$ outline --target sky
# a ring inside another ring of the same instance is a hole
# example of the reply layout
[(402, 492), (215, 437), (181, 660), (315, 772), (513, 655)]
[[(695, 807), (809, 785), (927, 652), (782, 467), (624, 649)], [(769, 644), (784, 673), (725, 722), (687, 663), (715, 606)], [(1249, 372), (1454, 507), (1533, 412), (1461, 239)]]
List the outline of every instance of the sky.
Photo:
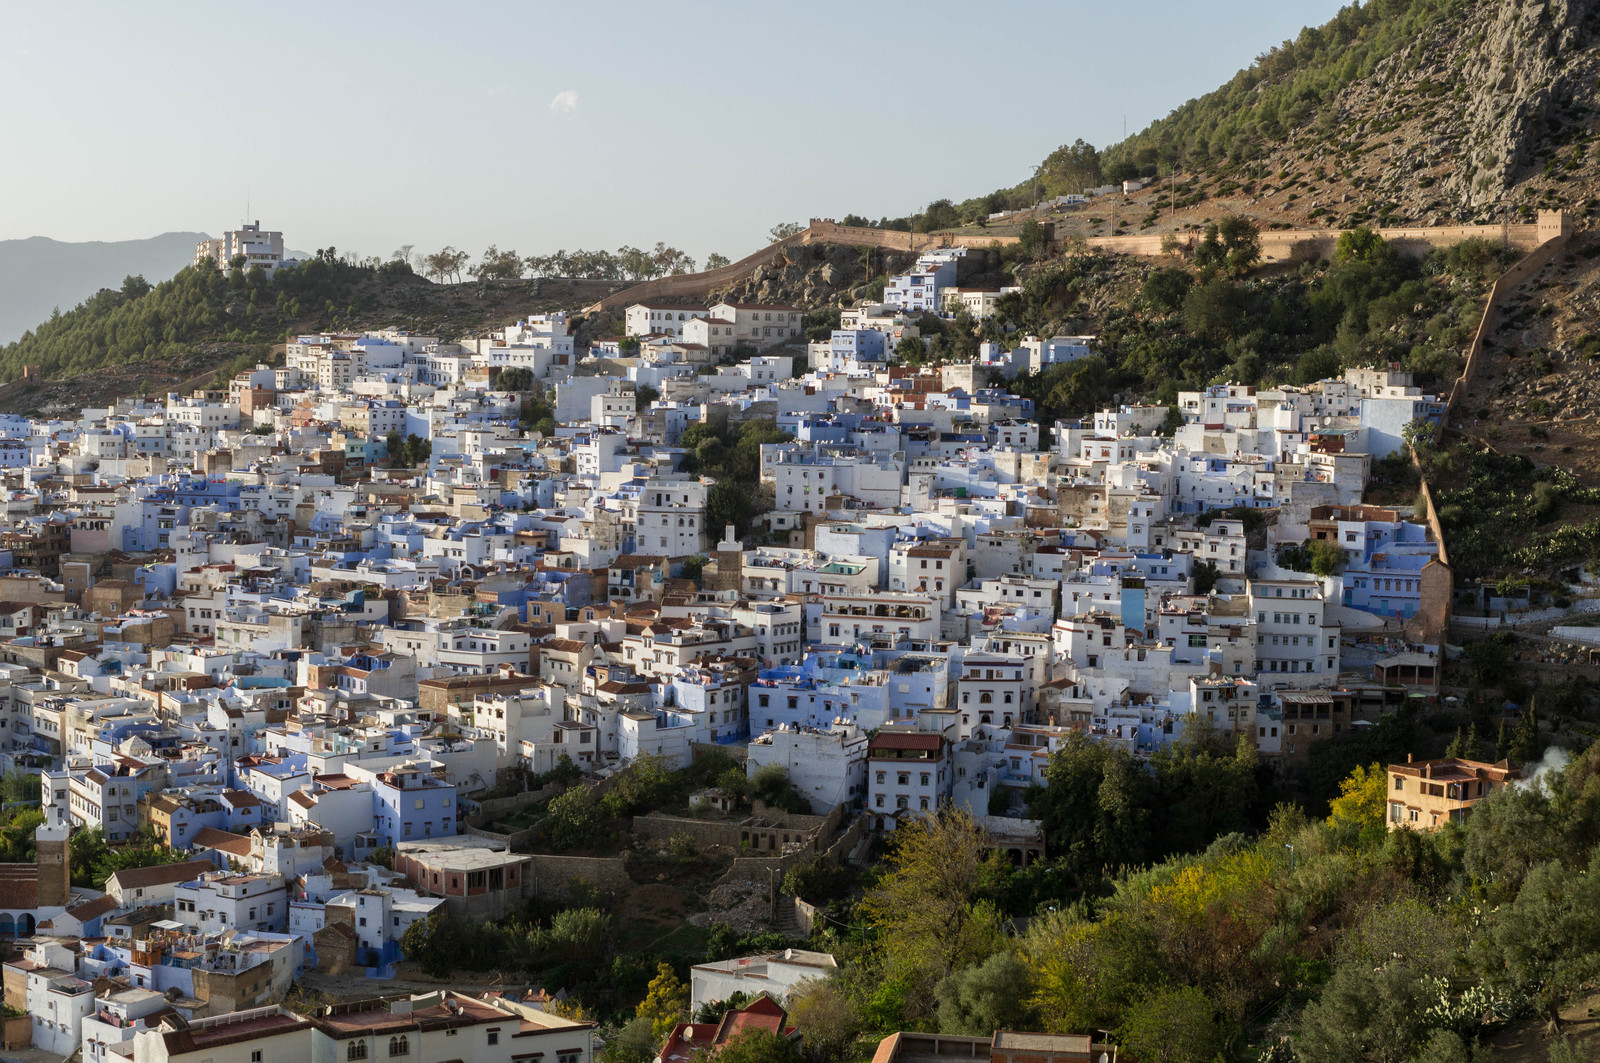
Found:
[(253, 217), (301, 251), (325, 247), (385, 257), (404, 244), (426, 252), (448, 244), (477, 256), (488, 244), (529, 254), (665, 242), (699, 258), (714, 251), (736, 258), (761, 246), (774, 224), (816, 217), (906, 215), (943, 196), (957, 201), (1021, 182), (1051, 149), (1080, 137), (1103, 147), (1223, 82), (1269, 47), (1333, 16), (1343, 0), (1146, 0), (1140, 3), (910, 2), (662, 3), (481, 0), (232, 4), (175, 2), (38, 4), (0, 0), (0, 138), (8, 158), (0, 176), (0, 240), (40, 235), (68, 241), (137, 239), (168, 231), (222, 231)]

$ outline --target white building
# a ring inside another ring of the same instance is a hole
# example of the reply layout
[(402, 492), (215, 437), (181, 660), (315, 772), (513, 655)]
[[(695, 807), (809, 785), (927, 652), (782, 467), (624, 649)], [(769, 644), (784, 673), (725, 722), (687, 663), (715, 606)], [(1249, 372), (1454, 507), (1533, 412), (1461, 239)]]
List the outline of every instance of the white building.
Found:
[(197, 244), (194, 264), (198, 266), (203, 261), (210, 260), (221, 270), (228, 272), (236, 256), (244, 256), (246, 270), (258, 265), (269, 275), (283, 264), (284, 242), (281, 232), (262, 232), (258, 220), (237, 230), (225, 232), (218, 238), (203, 240)]
[(868, 737), (857, 725), (838, 722), (827, 729), (781, 727), (767, 732), (748, 743), (747, 770), (752, 776), (763, 767), (774, 763), (785, 769), (794, 787), (811, 802), (813, 813), (821, 815), (842, 804), (865, 798), (866, 787)]
[(638, 303), (627, 307), (624, 315), (625, 335), (631, 337), (654, 335), (667, 337), (674, 341), (683, 340), (685, 324), (689, 321), (710, 317), (710, 311), (702, 307), (656, 305)]
[(753, 998), (765, 992), (775, 1000), (782, 1000), (807, 980), (829, 978), (838, 966), (832, 954), (786, 948), (783, 952), (758, 956), (742, 957), (697, 965), (691, 968), (691, 1011), (698, 1011), (704, 1004), (730, 1000), (737, 992)]

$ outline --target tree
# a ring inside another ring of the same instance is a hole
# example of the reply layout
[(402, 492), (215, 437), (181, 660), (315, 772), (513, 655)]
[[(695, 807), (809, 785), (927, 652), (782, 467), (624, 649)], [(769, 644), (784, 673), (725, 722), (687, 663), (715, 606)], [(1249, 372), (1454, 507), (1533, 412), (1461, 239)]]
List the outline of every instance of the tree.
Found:
[(1341, 232), (1336, 244), (1333, 260), (1335, 264), (1342, 265), (1353, 260), (1379, 265), (1390, 265), (1394, 256), (1393, 248), (1376, 232), (1363, 226)]
[(606, 1039), (606, 1043), (599, 1057), (602, 1063), (648, 1063), (660, 1041), (654, 1034), (651, 1019), (644, 1017), (635, 1017)]
[(726, 256), (719, 253), (713, 252), (707, 256), (703, 267), (705, 271), (711, 271), (721, 268), (730, 264), (731, 260)]
[(923, 233), (957, 227), (960, 223), (960, 217), (949, 198), (932, 201), (919, 216), (913, 226), (914, 231)]
[(1047, 196), (1054, 192), (1078, 193), (1100, 185), (1100, 159), (1096, 148), (1079, 138), (1071, 144), (1059, 147), (1044, 159), (1038, 169), (1038, 177), (1045, 182), (1045, 187), (1039, 190), (1041, 196)]
[(1343, 566), (1347, 559), (1346, 554), (1336, 542), (1324, 539), (1310, 541), (1307, 545), (1308, 561), (1312, 572), (1321, 577), (1331, 577)]
[(1027, 1003), (1032, 991), (1030, 969), (1015, 953), (1001, 952), (991, 956), (981, 964), (954, 972), (943, 980), (936, 989), (940, 1032), (973, 1035), (991, 1035), (997, 1030), (1034, 1028), (1029, 1020)]
[(658, 808), (667, 803), (678, 786), (678, 780), (664, 755), (646, 754), (636, 758), (621, 772), (614, 777), (613, 785), (600, 802), (600, 809), (607, 817), (616, 818)]
[(483, 253), (478, 263), (471, 271), (480, 281), (521, 279), (524, 268), (523, 259), (514, 251), (500, 252), (495, 244), (491, 244)]
[(655, 976), (648, 985), (646, 996), (636, 1008), (636, 1017), (650, 1021), (653, 1041), (659, 1045), (675, 1025), (687, 1017), (690, 1000), (689, 988), (679, 979), (669, 963), (659, 962)]
[(1121, 1046), (1143, 1063), (1203, 1063), (1216, 1057), (1224, 1048), (1227, 1039), (1217, 1020), (1217, 1009), (1202, 989), (1189, 986), (1159, 989), (1130, 1009), (1129, 1018), (1120, 1031)]
[(1205, 283), (1192, 288), (1185, 297), (1182, 311), (1185, 328), (1193, 335), (1215, 339), (1225, 339), (1233, 336), (1238, 330), (1244, 315), (1244, 303), (1242, 295), (1236, 286), (1222, 277), (1214, 277)]
[(21, 802), (37, 802), (40, 797), (40, 777), (15, 768), (7, 770), (0, 782), (0, 797), (6, 805)]
[(141, 274), (125, 276), (124, 280), (120, 289), (124, 297), (131, 300), (141, 298), (151, 291), (151, 286)]
[(1178, 267), (1166, 267), (1153, 271), (1146, 279), (1142, 289), (1143, 299), (1159, 311), (1170, 314), (1182, 308), (1189, 291), (1193, 287), (1194, 279), (1188, 270)]
[(750, 1030), (735, 1036), (715, 1051), (704, 1049), (696, 1058), (703, 1060), (715, 1059), (719, 1063), (801, 1063), (800, 1047), (794, 1040), (766, 1030)]
[(927, 818), (903, 823), (894, 833), (886, 872), (858, 908), (877, 931), (893, 972), (916, 990), (919, 1007), (932, 1011), (932, 991), (937, 984), (958, 969), (981, 962), (995, 949), (999, 935), (998, 918), (992, 906), (979, 900), (979, 886), (985, 871), (998, 856), (988, 849), (988, 834), (968, 813), (947, 807)]
[(917, 336), (905, 336), (896, 345), (895, 352), (897, 359), (902, 362), (920, 363), (926, 355), (926, 346), (923, 340)]
[(774, 226), (769, 233), (770, 242), (777, 243), (803, 232), (806, 227), (797, 222), (785, 222)]
[(1359, 837), (1370, 837), (1384, 830), (1384, 817), (1387, 806), (1387, 773), (1381, 764), (1374, 763), (1369, 766), (1355, 768), (1340, 785), (1340, 795), (1330, 802), (1329, 823), (1336, 828), (1347, 830)]
[(804, 980), (790, 992), (788, 1006), (790, 1018), (801, 1032), (803, 1050), (813, 1063), (844, 1063), (861, 1029), (862, 1021), (859, 1010), (833, 979), (818, 979)]
[(612, 916), (594, 908), (570, 908), (557, 913), (550, 924), (550, 939), (552, 947), (563, 962), (573, 963), (582, 962), (588, 963), (606, 960), (609, 951), (613, 925)]
[(1063, 873), (1081, 889), (1096, 890), (1116, 868), (1144, 862), (1148, 850), (1153, 801), (1153, 780), (1125, 749), (1093, 741), (1080, 732), (1073, 732), (1050, 758), (1044, 772), (1046, 785), (1027, 790), (1030, 817), (1042, 820), (1049, 850), (1058, 857)]
[(1037, 260), (1043, 257), (1047, 251), (1049, 242), (1047, 231), (1036, 219), (1030, 218), (1019, 229), (1018, 244), (1025, 257), (1031, 260)]
[(1236, 275), (1247, 272), (1258, 263), (1261, 255), (1259, 229), (1250, 219), (1234, 215), (1229, 215), (1207, 226), (1195, 251), (1195, 264), (1203, 268), (1223, 268)]
[(577, 784), (550, 800), (543, 824), (546, 838), (551, 847), (559, 851), (578, 847), (592, 840), (599, 830), (601, 821), (594, 803), (590, 798), (586, 787)]
[(1401, 435), (1408, 448), (1418, 451), (1426, 451), (1437, 440), (1440, 425), (1435, 421), (1416, 417), (1403, 426)]
[(702, 1003), (699, 1008), (692, 1016), (690, 1021), (697, 1023), (718, 1023), (727, 1011), (742, 1008), (751, 1001), (750, 995), (743, 991), (736, 991), (724, 1000), (708, 1000)]
[(1530, 699), (1528, 704), (1522, 709), (1511, 738), (1509, 751), (1511, 761), (1520, 764), (1530, 764), (1537, 760), (1540, 754), (1542, 745), (1534, 699)]
[(759, 512), (756, 500), (749, 491), (730, 479), (719, 479), (708, 493), (705, 511), (705, 526), (713, 530), (733, 526), (735, 534), (741, 536), (747, 532), (752, 521)]
[(448, 245), (442, 249), (427, 256), (425, 260), (426, 266), (425, 275), (442, 282), (447, 278), (459, 279), (459, 275), (469, 256), (465, 253), (460, 252)]
[(1600, 875), (1593, 870), (1600, 865), (1600, 848), (1586, 854), (1589, 870), (1559, 858), (1540, 864), (1529, 873), (1513, 901), (1495, 910), (1486, 939), (1481, 943), (1480, 968), (1489, 984), (1532, 999), (1552, 1025), (1559, 1027), (1561, 1007), (1578, 994), (1586, 982), (1600, 975)]
[(788, 772), (780, 764), (770, 763), (760, 767), (749, 777), (749, 792), (768, 805), (790, 813), (808, 815), (814, 813), (810, 801), (799, 792), (791, 781)]
[(531, 370), (523, 367), (511, 367), (500, 370), (495, 381), (495, 385), (498, 390), (510, 392), (525, 392), (531, 390), (534, 385), (534, 378)]
[(1198, 595), (1208, 594), (1214, 589), (1221, 574), (1220, 568), (1212, 561), (1201, 561), (1193, 568), (1194, 593)]
[(1509, 645), (1496, 637), (1469, 643), (1464, 652), (1470, 665), (1474, 682), (1485, 685), (1499, 684), (1505, 679), (1512, 663), (1512, 652)]

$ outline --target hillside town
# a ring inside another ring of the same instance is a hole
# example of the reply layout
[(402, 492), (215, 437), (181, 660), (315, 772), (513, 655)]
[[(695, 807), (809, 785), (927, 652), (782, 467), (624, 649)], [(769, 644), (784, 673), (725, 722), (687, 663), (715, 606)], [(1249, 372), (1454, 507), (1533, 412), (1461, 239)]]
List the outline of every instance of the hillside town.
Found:
[[(740, 812), (718, 786), (694, 795), (701, 819), (636, 814), (633, 835), (719, 846), (748, 859), (827, 851), (848, 860), (881, 837), (951, 807), (968, 811), (1013, 864), (1044, 858), (1051, 841), (1027, 811), (1053, 754), (1076, 735), (1145, 758), (1200, 734), (1246, 743), (1281, 777), (1292, 778), (1318, 744), (1437, 697), (1453, 581), (1424, 515), (1363, 501), (1374, 468), (1441, 416), (1444, 404), (1397, 369), (1355, 369), (1304, 387), (1209, 386), (1167, 405), (1113, 405), (1080, 422), (1038, 423), (1033, 402), (1007, 389), (1016, 376), (1092, 354), (1094, 336), (1007, 336), (964, 364), (920, 364), (900, 357), (929, 315), (986, 317), (1007, 291), (958, 287), (959, 247), (929, 252), (821, 339), (806, 339), (804, 308), (783, 304), (638, 302), (624, 310), (624, 334), (580, 347), (569, 312), (530, 317), (458, 343), (398, 330), (293, 337), (280, 365), (256, 365), (221, 387), (0, 424), (6, 524), (0, 535), (0, 767), (42, 814), (33, 863), (1, 864), (0, 932), (21, 949), (5, 966), (6, 1042), (100, 1063), (275, 1058), (411, 1058), (591, 1063), (595, 1023), (566, 1017), (544, 995), (448, 990), (295, 1011), (284, 998), (308, 971), (355, 976), (383, 995), (417, 922), (489, 919), (598, 875), (584, 857), (551, 857), (538, 830), (507, 823), (550, 797), (551, 779), (598, 790), (645, 760), (677, 771), (718, 750), (755, 775), (780, 772), (807, 808)], [(744, 993), (755, 1001), (724, 1022), (675, 1025), (657, 1058), (681, 1060), (735, 1028), (791, 1032), (774, 996), (834, 965), (830, 955), (793, 950), (694, 968), (695, 1008)], [(1515, 767), (1456, 759), (1397, 766), (1388, 824), (1436, 828), (1517, 775)], [(95, 889), (72, 867), (72, 835), (93, 830), (109, 845), (154, 844), (175, 859), (116, 871)], [(283, 238), (255, 227), (201, 247), (198, 256), (281, 265)], [(981, 1050), (1091, 1059), (1088, 1036), (1010, 1048), (1001, 1032)], [(728, 453), (744, 448), (749, 477), (730, 480)]]

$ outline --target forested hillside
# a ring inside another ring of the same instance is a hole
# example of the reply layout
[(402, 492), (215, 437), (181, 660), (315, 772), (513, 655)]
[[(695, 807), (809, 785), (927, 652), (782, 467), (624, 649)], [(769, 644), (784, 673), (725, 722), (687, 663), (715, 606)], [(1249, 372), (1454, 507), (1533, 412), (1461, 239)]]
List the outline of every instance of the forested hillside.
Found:
[(38, 365), (45, 376), (82, 371), (103, 365), (183, 357), (197, 342), (210, 341), (241, 345), (268, 345), (283, 341), (288, 324), (316, 316), (333, 327), (370, 304), (369, 283), (411, 276), (404, 264), (389, 264), (375, 269), (316, 258), (267, 278), (260, 269), (226, 275), (209, 262), (184, 268), (172, 279), (152, 286), (139, 276), (127, 277), (120, 289), (104, 289), (67, 313), (57, 314), (0, 351), (0, 377), (16, 379), (25, 365)]
[[(1191, 228), (1222, 212), (1249, 214), (1265, 225), (1435, 224), (1456, 221), (1517, 220), (1544, 206), (1588, 212), (1600, 197), (1600, 169), (1591, 164), (1592, 147), (1600, 122), (1600, 7), (1591, 0), (1372, 0), (1343, 8), (1335, 18), (1266, 50), (1222, 87), (1185, 103), (1119, 143), (1097, 147), (1080, 139), (1063, 144), (1014, 186), (963, 200), (940, 199), (913, 215), (878, 220), (884, 227), (928, 230), (984, 225), (991, 212), (1027, 210), (1043, 199), (1135, 178), (1158, 179), (1158, 184), (1122, 206), (1123, 217), (1157, 230)], [(1106, 203), (1054, 216), (1058, 234), (1105, 235)]]
[(203, 233), (169, 232), (145, 240), (68, 242), (41, 237), (0, 241), (0, 344), (12, 341), (50, 314), (52, 308), (71, 307), (89, 293), (118, 282), (130, 273), (158, 279), (168, 278), (192, 261), (197, 241), (206, 237)]

